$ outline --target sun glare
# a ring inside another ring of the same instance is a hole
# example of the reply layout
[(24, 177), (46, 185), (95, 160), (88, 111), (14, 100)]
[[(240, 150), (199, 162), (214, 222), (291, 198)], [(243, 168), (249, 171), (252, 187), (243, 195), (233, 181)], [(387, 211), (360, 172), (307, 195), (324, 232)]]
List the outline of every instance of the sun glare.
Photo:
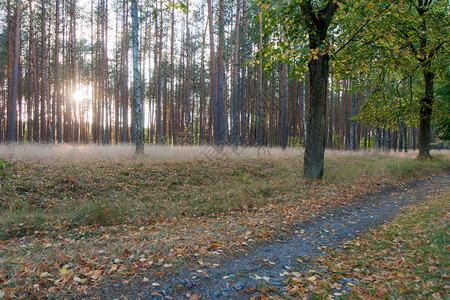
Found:
[(72, 97), (75, 102), (78, 103), (82, 102), (85, 100), (89, 98), (88, 92), (88, 88), (84, 86), (79, 86), (76, 90), (76, 91), (72, 93)]

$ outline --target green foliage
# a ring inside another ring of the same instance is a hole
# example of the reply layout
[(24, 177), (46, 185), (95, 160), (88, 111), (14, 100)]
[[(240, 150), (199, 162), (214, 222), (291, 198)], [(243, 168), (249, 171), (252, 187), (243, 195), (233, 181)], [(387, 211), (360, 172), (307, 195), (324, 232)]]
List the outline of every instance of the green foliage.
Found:
[(333, 132), (332, 141), (333, 145), (333, 149), (340, 149), (340, 146), (344, 144), (343, 143), (344, 138), (337, 132)]
[(303, 148), (304, 146), (304, 139), (300, 137), (291, 137), (290, 139), (291, 145), (297, 148)]
[(365, 141), (364, 136), (360, 141), (360, 148), (358, 149), (374, 149), (375, 147), (375, 136), (371, 134), (370, 139), (367, 139), (367, 148), (364, 147)]
[(418, 117), (419, 113), (419, 101), (416, 101), (402, 88), (404, 92), (398, 93), (387, 84), (385, 84), (384, 87), (379, 89), (371, 94), (361, 108), (359, 114), (356, 118), (356, 121), (363, 123), (369, 126), (397, 130), (402, 123), (406, 123), (410, 127), (416, 127), (419, 121)]
[(13, 166), (14, 165), (4, 160), (0, 160), (0, 185), (2, 188), (5, 183), (6, 183), (7, 179), (11, 178), (12, 174), (9, 171)]
[(437, 94), (436, 101), (434, 107), (435, 131), (436, 137), (442, 140), (446, 141), (450, 141), (450, 77), (450, 70), (447, 70), (442, 82), (438, 82)]
[[(355, 38), (355, 42), (349, 45), (336, 59), (347, 62), (353, 68), (361, 72), (368, 71), (365, 84), (370, 92), (369, 100), (364, 105), (357, 120), (376, 127), (395, 129), (403, 122), (410, 127), (417, 127), (419, 120), (420, 101), (424, 98), (425, 89), (423, 71), (435, 73), (435, 83), (446, 70), (444, 66), (448, 66), (445, 52), (449, 38), (448, 28), (449, 22), (446, 5), (443, 1), (426, 2), (425, 6), (417, 7), (417, 1), (401, 1), (391, 2), (383, 1), (376, 2), (388, 8), (379, 18), (371, 20)], [(438, 99), (436, 104), (434, 118), (437, 124), (437, 132), (439, 137), (444, 138), (448, 132), (449, 125), (448, 114), (449, 109), (447, 103)], [(347, 16), (348, 22), (357, 22), (366, 16), (365, 10), (355, 10)], [(442, 91), (442, 99), (448, 99), (449, 92)], [(337, 72), (337, 76), (343, 77), (342, 70)], [(349, 34), (349, 30), (342, 30), (343, 35)], [(364, 67), (369, 64), (368, 68)]]

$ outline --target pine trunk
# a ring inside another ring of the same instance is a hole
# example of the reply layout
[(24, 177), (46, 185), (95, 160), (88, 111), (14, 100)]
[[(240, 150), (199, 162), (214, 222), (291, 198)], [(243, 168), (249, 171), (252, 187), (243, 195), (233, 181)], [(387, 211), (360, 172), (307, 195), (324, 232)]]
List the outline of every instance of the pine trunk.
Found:
[(144, 155), (144, 141), (143, 122), (140, 96), (141, 92), (139, 68), (139, 38), (138, 36), (139, 32), (139, 28), (138, 9), (137, 0), (131, 0), (132, 29), (133, 55), (133, 83), (134, 89), (133, 94), (134, 106), (134, 117), (136, 129), (136, 148), (135, 153), (138, 155)]
[(17, 140), (17, 102), (21, 101), (18, 97), (19, 71), (20, 30), (21, 20), (21, 1), (17, 0), (15, 4), (15, 11), (14, 46), (14, 51), (12, 61), (12, 82), (11, 94), (8, 98), (7, 123), (7, 141), (10, 143), (15, 143)]

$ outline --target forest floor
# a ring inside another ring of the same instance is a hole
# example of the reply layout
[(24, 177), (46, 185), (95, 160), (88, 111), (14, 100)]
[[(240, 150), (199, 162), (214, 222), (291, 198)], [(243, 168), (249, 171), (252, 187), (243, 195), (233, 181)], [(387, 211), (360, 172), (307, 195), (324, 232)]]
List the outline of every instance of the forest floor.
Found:
[[(324, 181), (307, 181), (302, 178), (302, 157), (298, 150), (283, 152), (275, 149), (215, 152), (207, 147), (199, 148), (192, 147), (175, 155), (173, 148), (159, 148), (159, 154), (148, 153), (146, 158), (134, 159), (127, 148), (121, 155), (112, 154), (116, 148), (67, 148), (63, 151), (49, 147), (36, 152), (34, 147), (9, 149), (0, 147), (0, 160), (15, 164), (4, 169), (1, 180), (0, 206), (0, 298), (32, 297), (165, 298), (244, 298), (297, 293), (303, 283), (294, 269), (312, 265), (311, 257), (329, 252), (328, 248), (353, 239), (366, 230), (390, 219), (405, 206), (443, 193), (449, 182), (450, 159), (447, 151), (436, 155), (437, 159), (419, 162), (404, 154), (389, 155), (370, 153), (352, 155), (340, 152), (327, 155)], [(320, 284), (321, 280), (308, 280), (309, 284)], [(312, 275), (305, 279), (318, 279), (320, 275)], [(165, 159), (155, 159), (160, 153)], [(283, 279), (291, 277), (289, 285)]]
[[(118, 283), (104, 286), (96, 294), (101, 298), (158, 299), (296, 299), (336, 299), (347, 296), (354, 299), (417, 298), (444, 299), (450, 287), (448, 275), (449, 259), (449, 197), (450, 175), (446, 174), (413, 181), (407, 184), (384, 189), (378, 192), (365, 195), (359, 199), (331, 209), (325, 208), (295, 226), (295, 231), (285, 238), (257, 247), (219, 265), (199, 265), (197, 270), (180, 270), (176, 273), (154, 278), (151, 273), (147, 273), (148, 280), (125, 285)], [(404, 209), (413, 204), (418, 204), (408, 211)], [(392, 221), (399, 214), (399, 219)]]

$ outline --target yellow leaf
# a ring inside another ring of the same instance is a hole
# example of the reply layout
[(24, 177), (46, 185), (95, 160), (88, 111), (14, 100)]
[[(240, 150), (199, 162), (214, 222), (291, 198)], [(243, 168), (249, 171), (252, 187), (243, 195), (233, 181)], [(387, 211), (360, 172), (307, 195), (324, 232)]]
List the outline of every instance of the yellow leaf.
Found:
[(80, 277), (76, 276), (75, 276), (73, 280), (80, 283), (84, 283), (88, 280), (87, 278), (81, 279)]
[(298, 272), (294, 272), (291, 274), (295, 277), (299, 277), (302, 275)]
[(51, 274), (47, 272), (44, 272), (40, 274), (40, 277), (43, 278), (48, 277), (52, 277), (52, 275)]
[(309, 282), (310, 281), (314, 281), (318, 278), (317, 277), (313, 275), (313, 276), (307, 278)]

